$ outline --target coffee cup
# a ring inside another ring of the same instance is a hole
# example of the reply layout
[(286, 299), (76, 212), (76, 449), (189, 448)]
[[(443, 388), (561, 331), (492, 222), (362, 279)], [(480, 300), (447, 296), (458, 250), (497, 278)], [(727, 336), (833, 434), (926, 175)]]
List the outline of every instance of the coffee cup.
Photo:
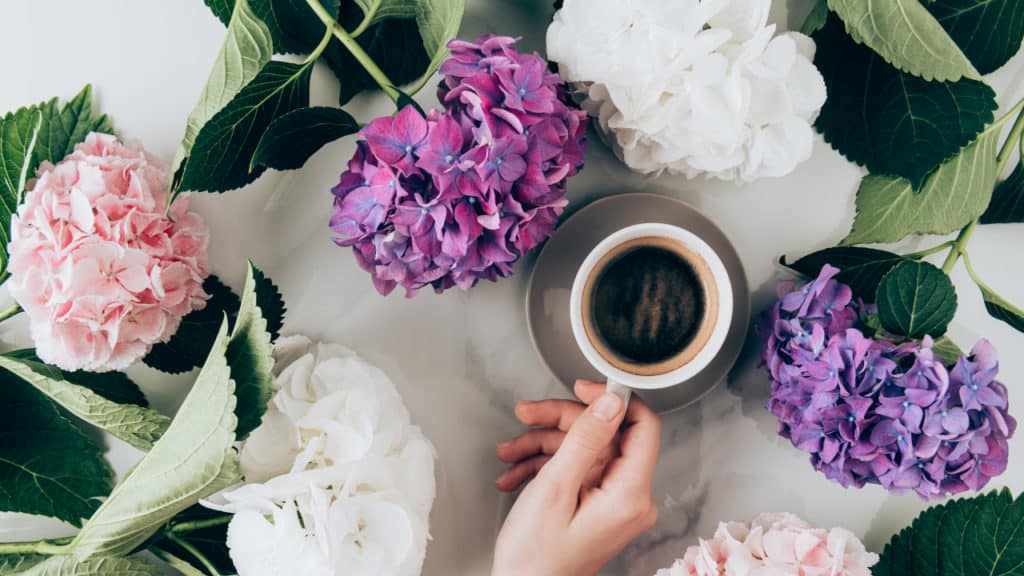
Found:
[(648, 390), (666, 388), (685, 382), (706, 368), (723, 346), (728, 333), (733, 312), (733, 293), (728, 273), (721, 259), (707, 243), (687, 229), (661, 223), (644, 223), (623, 228), (605, 238), (589, 253), (576, 273), (570, 297), (571, 326), (576, 341), (586, 359), (607, 379), (607, 390), (628, 401), (631, 389)]

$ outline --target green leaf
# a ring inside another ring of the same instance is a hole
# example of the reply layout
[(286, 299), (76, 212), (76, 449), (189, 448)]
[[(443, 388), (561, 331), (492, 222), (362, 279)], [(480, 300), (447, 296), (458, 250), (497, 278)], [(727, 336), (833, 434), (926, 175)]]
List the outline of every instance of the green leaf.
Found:
[[(174, 554), (169, 550), (165, 550), (161, 547), (164, 542), (169, 543), (169, 541), (165, 540), (157, 544), (151, 545), (147, 550), (164, 562), (174, 570), (184, 576), (209, 576), (206, 572), (199, 568), (195, 565), (185, 560), (188, 556), (179, 556)], [(201, 566), (201, 562), (195, 562)]]
[(0, 385), (3, 395), (0, 407), (0, 510), (52, 516), (79, 527), (81, 518), (89, 517), (99, 505), (98, 499), (110, 491), (112, 472), (104, 459), (101, 447), (90, 439), (43, 394), (21, 379), (4, 371), (0, 371)]
[(9, 234), (11, 217), (20, 202), (27, 184), (35, 175), (36, 170), (43, 161), (58, 162), (73, 151), (74, 146), (84, 140), (89, 132), (113, 133), (106, 115), (93, 115), (91, 85), (86, 85), (74, 98), (62, 106), (54, 99), (9, 113), (0, 118), (0, 241), (3, 245), (3, 250), (0, 254), (0, 270), (6, 269), (7, 257), (6, 247), (10, 239)]
[[(304, 54), (312, 52), (325, 31), (324, 25), (310, 8), (306, 0), (249, 0), (252, 11), (266, 26), (272, 39), (272, 45), (277, 53), (286, 53)], [(227, 26), (236, 0), (206, 0), (206, 4), (222, 23)], [(338, 12), (340, 0), (320, 0), (327, 11), (334, 14)]]
[(1006, 180), (1002, 181), (995, 189), (988, 207), (980, 219), (980, 224), (1015, 223), (1024, 222), (1024, 164), (1018, 164)]
[[(148, 407), (148, 402), (136, 383), (123, 373), (114, 371), (101, 373), (82, 371), (69, 372), (60, 370), (63, 378), (76, 385), (86, 387), (104, 398), (113, 402), (124, 404), (133, 404), (144, 407)], [(4, 353), (7, 357), (20, 360), (28, 360), (33, 362), (45, 364), (37, 355), (35, 349), (23, 349)]]
[[(199, 551), (217, 570), (221, 574), (238, 574), (232, 561), (227, 546), (227, 522), (224, 523), (199, 529), (175, 533), (176, 538), (183, 540)], [(187, 574), (189, 569), (195, 573), (205, 576), (206, 572), (202, 563), (190, 552), (170, 539), (162, 538), (154, 543), (149, 549), (163, 559), (166, 559), (159, 552), (163, 551), (182, 561), (185, 566), (171, 565)], [(178, 525), (183, 522), (196, 521), (206, 521), (218, 518), (229, 521), (230, 515), (208, 509), (199, 504), (174, 517), (171, 525)]]
[(939, 357), (945, 365), (952, 366), (958, 361), (961, 356), (965, 355), (959, 346), (948, 337), (944, 336), (934, 340), (932, 349), (935, 355)]
[(206, 5), (221, 22), (226, 26), (229, 24), (235, 4), (235, 0), (203, 0)]
[(279, 336), (287, 310), (282, 296), (278, 287), (259, 269), (251, 266), (255, 280), (256, 290), (256, 302), (267, 323), (267, 330), (271, 336), (271, 341), (276, 341)]
[[(175, 155), (173, 169), (175, 174), (190, 155), (197, 137), (204, 125), (220, 111), (255, 77), (272, 56), (274, 47), (268, 27), (254, 12), (247, 0), (241, 0), (233, 4), (224, 40), (212, 66), (208, 79), (193, 110), (188, 117), (184, 136)], [(219, 17), (228, 4), (227, 0), (208, 1), (207, 4)]]
[(204, 281), (203, 290), (212, 296), (207, 302), (205, 308), (192, 312), (184, 317), (178, 329), (168, 342), (155, 345), (150, 352), (142, 361), (149, 366), (168, 373), (181, 373), (202, 365), (214, 341), (222, 319), (226, 313), (232, 322), (239, 306), (240, 300), (234, 293), (215, 276), (211, 275)]
[(957, 296), (955, 288), (947, 275), (930, 263), (918, 261), (905, 261), (895, 266), (880, 281), (876, 298), (879, 318), (886, 331), (916, 339), (928, 335), (938, 339), (944, 334), (956, 311), (957, 305)]
[(167, 417), (152, 410), (132, 404), (120, 404), (107, 399), (88, 388), (67, 381), (59, 369), (35, 361), (0, 355), (0, 368), (30, 384), (53, 401), (80, 419), (107, 432), (140, 450), (149, 450), (154, 442), (164, 433), (170, 421)]
[(814, 5), (801, 26), (800, 32), (809, 36), (824, 27), (828, 16), (829, 11), (828, 7), (827, 0), (815, 0)]
[(1024, 311), (987, 287), (983, 285), (978, 285), (982, 292), (984, 303), (987, 311), (992, 317), (1004, 322), (1020, 332), (1024, 332)]
[(863, 0), (828, 0), (828, 7), (842, 18), (848, 32), (857, 42), (867, 45), (895, 67), (926, 80), (955, 81), (963, 77), (980, 80), (980, 75), (964, 54), (936, 20), (918, 0), (887, 0), (883, 2), (870, 2)]
[[(356, 40), (393, 83), (400, 86), (418, 79), (428, 67), (431, 58), (424, 49), (416, 22), (409, 19), (387, 19), (367, 28)], [(324, 58), (340, 82), (339, 103), (345, 105), (357, 94), (365, 90), (373, 90), (378, 88), (376, 81), (369, 75), (358, 61), (336, 40), (332, 40), (324, 54)], [(363, 16), (362, 11), (353, 3), (342, 3), (338, 21), (345, 29), (350, 30), (358, 26)]]
[(928, 9), (971, 61), (980, 73), (987, 74), (1001, 67), (1020, 49), (1024, 33), (1024, 13), (1018, 0), (931, 0), (926, 5)]
[(780, 258), (780, 263), (806, 276), (816, 277), (826, 263), (840, 269), (836, 277), (839, 282), (849, 285), (855, 294), (868, 302), (874, 302), (877, 288), (881, 279), (891, 268), (904, 260), (903, 256), (886, 251), (860, 247), (832, 247), (809, 254), (792, 263), (787, 263), (784, 256)]
[(1024, 563), (1024, 498), (1014, 498), (1006, 488), (986, 494), (954, 500), (928, 508), (915, 519), (912, 524), (893, 537), (885, 547), (878, 564), (873, 569), (874, 576), (970, 576), (987, 575), (1018, 576)]
[(308, 107), (294, 110), (275, 119), (260, 139), (251, 161), (251, 168), (262, 165), (280, 170), (295, 169), (301, 168), (308, 158), (324, 145), (339, 138), (359, 131), (359, 123), (342, 109), (331, 107)]
[(927, 81), (896, 69), (866, 47), (856, 43), (845, 34), (838, 18), (831, 16), (824, 27), (814, 35), (816, 43), (815, 63), (825, 79), (829, 95), (815, 125), (831, 145), (850, 160), (867, 167), (871, 173), (904, 176), (917, 189), (928, 174), (972, 140), (992, 121), (997, 105), (994, 91), (983, 82), (967, 79), (954, 82)]
[(222, 109), (213, 116), (197, 133), (191, 155), (184, 164), (179, 189), (219, 192), (235, 189), (255, 180), (263, 171), (262, 167), (250, 171), (253, 154), (262, 135), (275, 118), (297, 108), (309, 105), (309, 79), (313, 61), (302, 64), (271, 61)]
[(140, 559), (132, 558), (99, 558), (80, 561), (71, 556), (57, 555), (42, 562), (21, 573), (25, 576), (149, 576), (158, 573), (158, 569), (153, 565)]
[(0, 576), (22, 574), (27, 570), (33, 566), (47, 560), (48, 556), (42, 555), (0, 555)]
[(465, 0), (417, 0), (415, 4), (417, 13), (416, 20), (426, 53), (430, 56), (430, 62), (424, 75), (430, 77), (439, 67), (448, 54), (447, 43), (458, 35), (465, 9)]
[(416, 19), (418, 12), (417, 0), (353, 0), (363, 12), (364, 16), (364, 20), (369, 19), (367, 26), (372, 25), (387, 19)]
[(267, 329), (267, 324), (258, 305), (256, 274), (258, 270), (250, 263), (237, 318), (227, 350), (227, 359), (236, 387), (237, 403), (234, 410), (238, 420), (236, 435), (240, 441), (259, 425), (272, 394), (274, 358), (271, 336)]
[(989, 203), (997, 175), (995, 157), (1001, 122), (991, 126), (957, 155), (944, 162), (937, 170), (928, 176), (920, 190), (915, 192), (910, 181), (900, 177), (869, 174), (861, 181), (856, 200), (857, 211), (850, 234), (842, 241), (842, 245), (895, 242), (909, 235), (918, 234), (946, 234), (962, 228), (984, 212)]
[(234, 385), (226, 358), (228, 339), (228, 319), (224, 317), (218, 334), (207, 359), (192, 388), (166, 432), (117, 487), (84, 526), (71, 545), (72, 553), (79, 559), (130, 553), (159, 530), (166, 521), (206, 497), (241, 480), (238, 456), (233, 446), (236, 427)]

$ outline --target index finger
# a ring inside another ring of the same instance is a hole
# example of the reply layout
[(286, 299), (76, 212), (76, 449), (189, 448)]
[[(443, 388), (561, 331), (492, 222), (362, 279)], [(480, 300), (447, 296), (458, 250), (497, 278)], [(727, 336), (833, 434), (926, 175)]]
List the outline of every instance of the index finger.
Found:
[(634, 396), (631, 400), (625, 417), (620, 446), (621, 455), (610, 464), (602, 483), (602, 487), (619, 487), (629, 490), (649, 491), (655, 470), (660, 449), (661, 418), (639, 398)]

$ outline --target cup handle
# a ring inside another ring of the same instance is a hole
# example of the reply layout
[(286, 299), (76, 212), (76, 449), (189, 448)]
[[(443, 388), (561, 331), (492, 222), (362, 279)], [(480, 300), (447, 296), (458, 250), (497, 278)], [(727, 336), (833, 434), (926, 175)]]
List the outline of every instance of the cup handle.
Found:
[(606, 382), (606, 392), (611, 393), (619, 397), (623, 403), (623, 411), (625, 411), (628, 407), (631, 395), (631, 389), (624, 384), (610, 378)]

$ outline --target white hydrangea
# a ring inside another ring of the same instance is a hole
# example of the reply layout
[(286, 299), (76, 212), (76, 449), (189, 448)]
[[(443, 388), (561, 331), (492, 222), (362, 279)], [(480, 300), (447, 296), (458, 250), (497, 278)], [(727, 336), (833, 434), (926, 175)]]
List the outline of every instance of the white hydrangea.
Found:
[(228, 547), (240, 576), (278, 576), (300, 574), (311, 576), (403, 576), (419, 574), (425, 556), (429, 514), (436, 494), (433, 446), (412, 423), (396, 387), (384, 373), (341, 345), (315, 344), (303, 336), (281, 337), (275, 348), (275, 393), (262, 422), (241, 446), (240, 457), (246, 484), (219, 494), (203, 505), (235, 514), (228, 527)]
[(673, 172), (693, 177), (701, 173), (727, 180), (752, 181), (762, 177), (786, 175), (811, 155), (813, 139), (812, 124), (825, 100), (824, 80), (813, 64), (814, 41), (793, 31), (775, 36), (775, 25), (767, 25), (771, 0), (565, 0), (547, 31), (547, 57), (558, 63), (561, 75), (575, 86), (588, 113), (596, 118), (608, 143), (629, 167), (643, 173)]

